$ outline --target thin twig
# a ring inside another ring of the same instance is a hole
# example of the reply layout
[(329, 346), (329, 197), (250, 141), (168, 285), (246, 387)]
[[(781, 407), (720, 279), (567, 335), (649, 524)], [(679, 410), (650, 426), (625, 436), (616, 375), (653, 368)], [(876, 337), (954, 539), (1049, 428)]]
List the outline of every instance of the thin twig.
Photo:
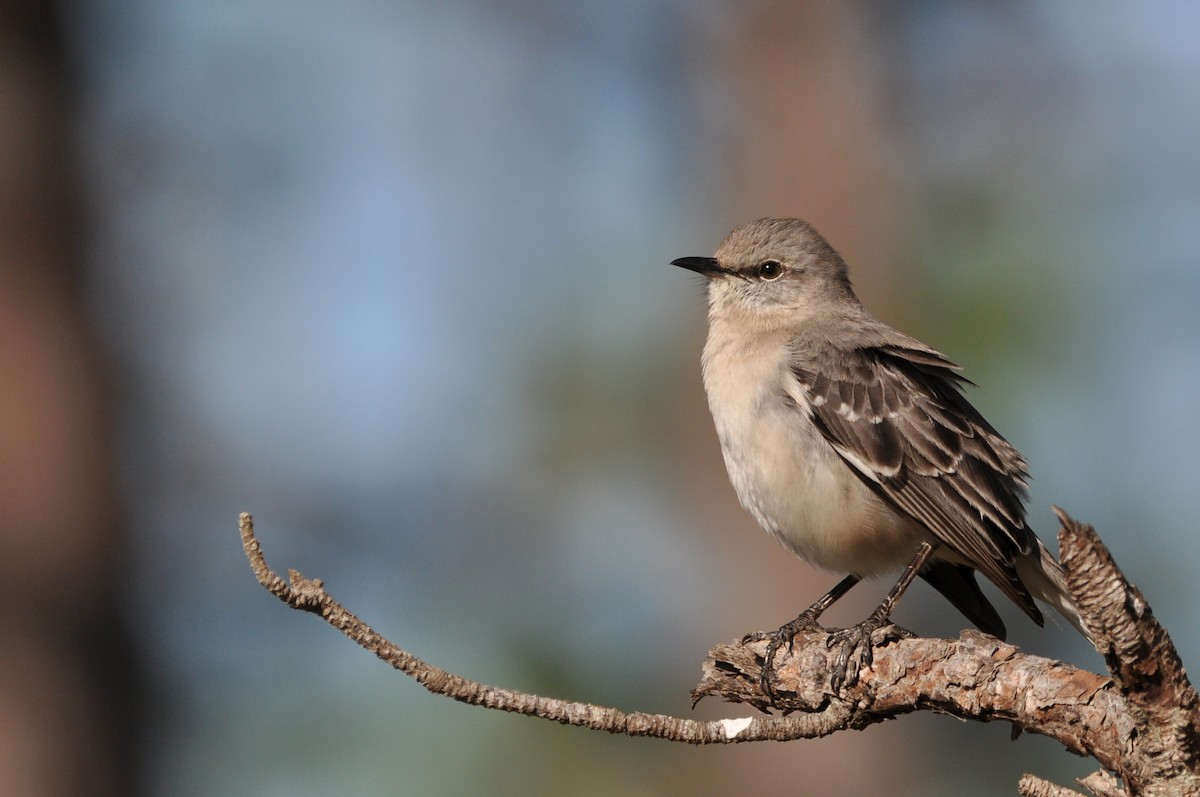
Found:
[(843, 703), (831, 704), (825, 711), (813, 714), (796, 714), (785, 717), (760, 717), (704, 721), (640, 712), (625, 712), (614, 708), (544, 697), (524, 692), (493, 687), (455, 675), (423, 661), (385, 639), (328, 595), (320, 580), (306, 578), (295, 571), (289, 571), (290, 583), (268, 568), (253, 529), (253, 520), (247, 512), (238, 517), (243, 547), (259, 583), (288, 606), (317, 614), (361, 647), (417, 681), (428, 690), (468, 704), (544, 718), (566, 724), (633, 736), (646, 736), (694, 744), (715, 744), (770, 740), (782, 741), (823, 736), (844, 727), (850, 707)]

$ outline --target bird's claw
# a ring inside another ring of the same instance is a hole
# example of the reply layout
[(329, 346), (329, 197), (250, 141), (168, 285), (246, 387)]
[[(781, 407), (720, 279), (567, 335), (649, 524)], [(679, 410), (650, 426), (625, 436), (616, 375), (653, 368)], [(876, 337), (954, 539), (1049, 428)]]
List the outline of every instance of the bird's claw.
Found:
[(872, 621), (865, 621), (857, 625), (831, 633), (826, 641), (826, 647), (830, 650), (837, 648), (837, 656), (831, 667), (830, 676), (830, 684), (832, 691), (839, 692), (845, 687), (853, 686), (858, 680), (862, 669), (869, 666), (873, 660), (871, 636), (874, 630)]
[(768, 644), (760, 673), (759, 686), (771, 706), (775, 704), (777, 696), (772, 681), (775, 659), (779, 649), (786, 644), (790, 655), (794, 650), (794, 639), (801, 632), (820, 628), (815, 614), (807, 611), (773, 632), (755, 632), (745, 635), (742, 639), (742, 643), (767, 640)]
[(830, 633), (825, 643), (828, 650), (839, 648), (837, 656), (831, 668), (831, 688), (835, 693), (858, 683), (862, 670), (872, 665), (874, 648), (912, 635), (911, 633), (893, 624), (889, 618), (873, 615), (856, 625)]
[[(831, 668), (830, 682), (832, 690), (837, 693), (858, 683), (862, 670), (870, 666), (873, 660), (873, 648), (893, 641), (912, 636), (910, 632), (892, 623), (888, 617), (875, 612), (862, 622), (848, 628), (831, 631), (824, 642), (828, 650), (839, 648)], [(775, 706), (777, 694), (772, 681), (777, 653), (786, 645), (789, 653), (794, 652), (794, 638), (805, 631), (822, 630), (814, 613), (806, 611), (792, 621), (771, 632), (755, 632), (747, 634), (741, 639), (743, 644), (758, 641), (768, 641), (760, 672), (759, 685), (769, 705)]]

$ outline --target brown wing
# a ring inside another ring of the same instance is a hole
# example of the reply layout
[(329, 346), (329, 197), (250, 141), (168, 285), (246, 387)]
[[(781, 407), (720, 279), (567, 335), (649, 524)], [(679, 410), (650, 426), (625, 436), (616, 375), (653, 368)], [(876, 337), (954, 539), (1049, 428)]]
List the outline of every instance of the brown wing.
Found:
[(1015, 572), (1014, 561), (1037, 544), (1025, 521), (1024, 502), (1028, 475), (1025, 460), (978, 412), (962, 395), (957, 367), (936, 352), (892, 345), (838, 352), (836, 357), (825, 357), (820, 374), (799, 364), (792, 368), (806, 393), (816, 425), (850, 468), (891, 505), (928, 528), (936, 538), (991, 580), (1041, 626), (1042, 614)]

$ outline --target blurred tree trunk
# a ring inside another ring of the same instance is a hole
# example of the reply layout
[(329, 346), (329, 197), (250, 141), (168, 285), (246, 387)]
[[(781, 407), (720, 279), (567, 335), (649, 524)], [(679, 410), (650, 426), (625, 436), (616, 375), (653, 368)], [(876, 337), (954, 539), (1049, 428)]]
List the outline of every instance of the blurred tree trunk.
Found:
[(119, 610), (118, 591), (123, 570), (112, 482), (111, 431), (96, 343), (82, 308), (79, 205), (71, 127), (73, 95), (57, 5), (28, 0), (11, 0), (0, 8), (0, 212), (0, 567), (0, 597), (6, 607), (0, 618), (0, 792), (6, 795), (126, 795), (139, 793), (134, 739), (140, 704), (132, 650)]
[[(727, 132), (727, 198), (721, 210), (728, 215), (723, 229), (713, 230), (714, 240), (738, 224), (759, 217), (804, 217), (813, 223), (852, 264), (860, 296), (876, 310), (888, 303), (885, 262), (890, 250), (888, 198), (891, 186), (887, 173), (869, 154), (879, 151), (883, 120), (877, 116), (875, 72), (864, 60), (868, 23), (858, 3), (758, 3), (745, 4), (728, 16), (710, 43), (695, 48), (706, 55), (697, 72), (706, 82), (697, 90), (711, 94), (714, 68), (736, 108), (737, 127)], [(895, 787), (885, 776), (903, 765), (904, 750), (887, 727), (869, 735), (832, 737), (799, 745), (756, 745), (749, 749), (711, 751), (704, 777), (706, 790), (736, 792), (752, 781), (758, 795), (791, 794), (796, 791), (795, 771), (806, 772), (805, 790), (814, 793), (869, 793)], [(729, 494), (728, 510), (712, 522), (711, 545), (727, 549), (734, 584), (772, 584), (776, 600), (747, 607), (744, 601), (767, 592), (757, 588), (736, 601), (738, 632), (773, 630), (831, 585), (829, 578), (782, 550), (733, 499), (706, 406), (697, 404), (687, 426), (704, 432), (697, 444), (708, 447), (687, 457), (705, 469), (688, 483), (707, 483), (714, 494)], [(870, 768), (855, 765), (865, 757), (876, 763)]]
[(879, 68), (868, 59), (878, 48), (871, 46), (868, 22), (859, 3), (757, 3), (745, 14), (736, 39), (728, 54), (743, 123), (736, 146), (733, 179), (743, 221), (763, 216), (807, 218), (847, 259), (861, 283), (859, 293), (869, 306), (880, 307), (892, 294), (882, 282), (892, 271), (883, 267), (893, 247), (889, 227), (898, 216), (890, 200), (892, 185), (886, 166), (875, 158), (885, 148)]

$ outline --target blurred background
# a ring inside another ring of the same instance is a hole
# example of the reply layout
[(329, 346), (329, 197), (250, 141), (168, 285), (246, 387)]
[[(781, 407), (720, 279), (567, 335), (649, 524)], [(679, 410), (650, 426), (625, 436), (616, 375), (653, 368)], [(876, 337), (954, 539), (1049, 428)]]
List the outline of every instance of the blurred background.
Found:
[[(676, 256), (709, 254), (730, 227), (762, 215), (807, 217), (848, 258), (860, 295), (877, 316), (945, 351), (981, 386), (970, 398), (1031, 460), (1033, 525), (1053, 539), (1052, 502), (1095, 524), (1192, 664), (1200, 660), (1196, 625), (1200, 452), (1200, 7), (1193, 3), (773, 2), (341, 2), (10, 2), (0, 12), (0, 613), (0, 791), (7, 795), (403, 795), (1010, 794), (1026, 770), (1066, 782), (1092, 768), (1044, 739), (925, 714), (820, 741), (700, 749), (592, 733), (464, 706), (427, 694), (310, 617), (287, 610), (256, 585), (237, 542), (236, 513), (252, 511), (270, 564), (323, 578), (333, 595), (398, 644), (440, 666), (487, 683), (632, 709), (706, 718), (747, 715), (746, 708), (688, 704), (708, 647), (788, 620), (837, 580), (790, 557), (739, 508), (724, 472), (699, 378), (705, 312), (700, 279), (667, 265)], [(1016, 644), (1096, 670), (1103, 662), (1063, 623), (1041, 630), (998, 601)], [(903, 603), (896, 619), (926, 635), (957, 635), (964, 620), (922, 583)], [(860, 620), (888, 585), (861, 586), (829, 620)]]

